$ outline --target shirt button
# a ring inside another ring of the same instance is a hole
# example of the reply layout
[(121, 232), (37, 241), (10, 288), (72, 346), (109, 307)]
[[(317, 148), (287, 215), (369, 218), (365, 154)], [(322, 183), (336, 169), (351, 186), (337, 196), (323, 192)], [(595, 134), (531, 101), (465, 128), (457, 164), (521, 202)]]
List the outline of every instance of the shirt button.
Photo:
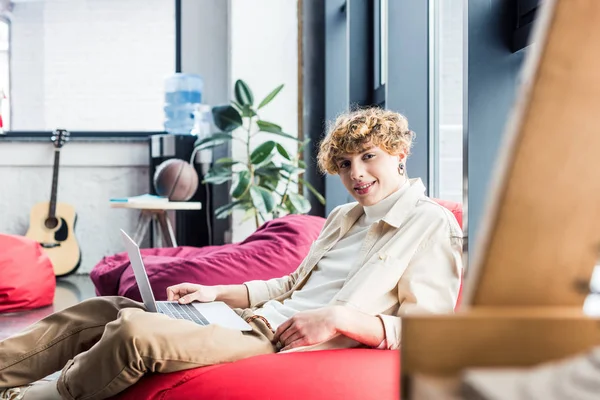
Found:
[(379, 259), (381, 260), (385, 260), (387, 257), (387, 255), (385, 254), (380, 253), (379, 255)]

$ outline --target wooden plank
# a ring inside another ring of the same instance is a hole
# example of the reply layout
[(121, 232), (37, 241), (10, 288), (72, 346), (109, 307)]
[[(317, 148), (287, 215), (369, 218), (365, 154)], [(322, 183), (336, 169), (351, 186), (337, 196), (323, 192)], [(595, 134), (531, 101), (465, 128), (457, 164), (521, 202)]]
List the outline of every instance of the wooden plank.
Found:
[(451, 376), (468, 367), (517, 367), (530, 366), (543, 362), (559, 359), (588, 350), (595, 345), (600, 345), (600, 319), (593, 319), (583, 315), (579, 308), (547, 308), (526, 309), (479, 308), (453, 315), (436, 315), (408, 316), (403, 318), (401, 360), (401, 373), (405, 376), (416, 373), (439, 376)]
[(475, 250), (466, 279), (463, 304), (494, 306), (549, 306), (560, 305), (581, 307), (587, 294), (586, 287), (597, 259), (600, 240), (600, 1), (596, 0), (545, 1), (534, 37), (535, 43), (525, 67), (522, 87), (507, 134), (491, 197), (491, 202), (482, 229), (481, 247)]

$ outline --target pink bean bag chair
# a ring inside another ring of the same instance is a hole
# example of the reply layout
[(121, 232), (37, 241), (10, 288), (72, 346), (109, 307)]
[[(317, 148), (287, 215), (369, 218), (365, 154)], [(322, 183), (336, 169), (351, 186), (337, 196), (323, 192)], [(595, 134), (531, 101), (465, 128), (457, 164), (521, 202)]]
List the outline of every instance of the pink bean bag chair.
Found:
[(43, 250), (39, 243), (25, 237), (12, 235), (0, 234), (0, 312), (11, 312), (27, 310), (52, 305), (54, 298), (56, 283), (53, 267), (49, 258)]
[[(344, 349), (338, 350), (277, 354), (258, 356), (234, 362), (167, 374), (148, 375), (137, 384), (118, 395), (114, 399), (200, 399), (223, 400), (261, 399), (362, 400), (368, 399), (397, 400), (400, 395), (400, 359), (398, 350)], [(319, 217), (300, 215), (291, 215), (268, 222), (242, 243), (202, 248), (146, 249), (142, 250), (155, 296), (164, 299), (166, 286), (184, 281), (206, 284), (240, 283), (254, 279), (265, 279), (282, 276), (294, 271), (307, 253), (311, 244), (317, 237), (325, 220)], [(140, 299), (126, 254), (103, 258), (91, 274), (98, 293), (104, 295), (124, 295)], [(462, 224), (462, 209), (460, 204), (438, 201), (454, 213), (458, 221)]]

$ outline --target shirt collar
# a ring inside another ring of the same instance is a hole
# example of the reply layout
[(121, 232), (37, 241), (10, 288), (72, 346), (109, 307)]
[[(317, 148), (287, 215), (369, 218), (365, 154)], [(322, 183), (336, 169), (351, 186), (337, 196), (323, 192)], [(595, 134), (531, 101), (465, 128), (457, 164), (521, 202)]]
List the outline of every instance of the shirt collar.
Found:
[[(420, 178), (416, 178), (408, 180), (409, 187), (405, 189), (386, 215), (381, 220), (395, 228), (399, 227), (408, 215), (414, 208), (418, 200), (425, 195), (425, 187)], [(340, 234), (344, 235), (350, 228), (364, 213), (364, 207), (357, 203), (344, 214)]]
[(399, 188), (388, 196), (377, 203), (373, 205), (363, 207), (364, 213), (364, 222), (370, 224), (376, 222), (386, 216), (393, 206), (404, 193), (408, 190), (410, 186), (410, 182), (406, 179)]

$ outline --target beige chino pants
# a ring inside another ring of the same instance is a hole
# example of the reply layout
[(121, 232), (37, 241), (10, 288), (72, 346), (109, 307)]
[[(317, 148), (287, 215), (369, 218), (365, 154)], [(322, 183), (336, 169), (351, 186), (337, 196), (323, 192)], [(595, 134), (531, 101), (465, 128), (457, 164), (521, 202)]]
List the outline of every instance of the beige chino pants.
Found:
[(33, 382), (62, 369), (57, 385), (59, 392), (64, 399), (80, 399), (93, 400), (111, 397), (137, 382), (147, 372), (166, 373), (221, 363), (230, 362), (256, 355), (273, 353), (277, 350), (272, 343), (273, 333), (268, 325), (259, 318), (252, 319), (252, 310), (234, 310), (243, 318), (250, 321), (253, 331), (243, 332), (214, 325), (201, 326), (189, 321), (172, 319), (162, 314), (146, 312), (142, 304), (123, 297), (97, 297), (51, 315), (25, 329), (20, 333), (0, 342), (0, 388), (16, 387)]

